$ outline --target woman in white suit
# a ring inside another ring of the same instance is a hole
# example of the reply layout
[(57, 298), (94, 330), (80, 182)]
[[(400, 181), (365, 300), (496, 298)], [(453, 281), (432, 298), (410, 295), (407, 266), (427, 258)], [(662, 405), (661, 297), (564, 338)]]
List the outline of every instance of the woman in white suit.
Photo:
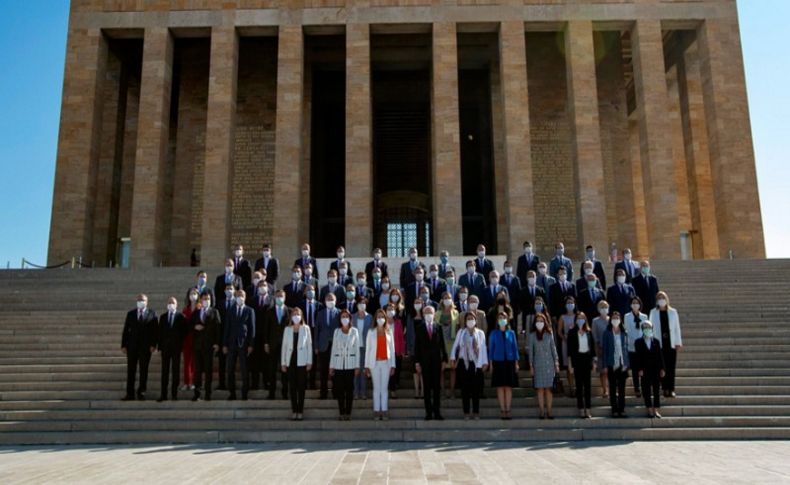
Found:
[(309, 326), (303, 324), (302, 320), (303, 316), (300, 308), (296, 307), (291, 310), (290, 317), (290, 325), (284, 329), (281, 351), (281, 371), (287, 375), (291, 398), (292, 416), (291, 420), (303, 420), (304, 403), (307, 380), (307, 374), (312, 367), (313, 359), (312, 337)]
[(394, 373), (396, 365), (393, 330), (388, 326), (385, 311), (380, 309), (376, 311), (374, 320), (375, 328), (368, 332), (366, 340), (365, 371), (368, 377), (372, 377), (373, 391), (374, 419), (384, 420), (388, 419), (388, 391), (389, 379)]
[(679, 318), (677, 310), (669, 305), (669, 298), (666, 292), (660, 291), (656, 296), (657, 307), (650, 311), (649, 321), (653, 322), (655, 337), (659, 341), (664, 359), (665, 375), (662, 381), (663, 396), (672, 398), (676, 397), (675, 388), (675, 374), (677, 359), (677, 354), (682, 348), (682, 339)]
[(360, 375), (360, 335), (358, 330), (352, 326), (352, 318), (348, 310), (343, 310), (340, 315), (340, 328), (335, 329), (332, 342), (331, 355), (329, 367), (329, 374), (332, 378), (334, 395), (338, 402), (339, 410), (339, 420), (344, 421), (350, 420), (353, 401), (354, 383), (355, 376)]
[(475, 420), (479, 419), (479, 401), (483, 391), (484, 375), (488, 368), (488, 359), (485, 332), (477, 327), (477, 318), (474, 312), (466, 312), (460, 316), (466, 327), (457, 333), (450, 355), (450, 365), (457, 374), (457, 380), (461, 387), (462, 405), (465, 419), (470, 420), (470, 406), (472, 415)]

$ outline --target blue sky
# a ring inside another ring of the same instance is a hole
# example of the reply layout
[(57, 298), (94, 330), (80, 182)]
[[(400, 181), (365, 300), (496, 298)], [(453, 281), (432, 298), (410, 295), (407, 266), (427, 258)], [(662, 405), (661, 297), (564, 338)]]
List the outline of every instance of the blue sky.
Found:
[[(19, 267), (22, 257), (42, 265), (46, 260), (52, 198), (68, 15), (68, 2), (64, 0), (3, 1), (3, 15), (0, 19), (0, 65), (4, 70), (0, 78), (0, 211), (0, 266)], [(787, 215), (790, 186), (790, 165), (787, 160), (785, 143), (790, 132), (790, 31), (786, 24), (790, 16), (790, 0), (738, 0), (741, 29), (767, 252), (769, 257), (790, 257), (790, 219)]]

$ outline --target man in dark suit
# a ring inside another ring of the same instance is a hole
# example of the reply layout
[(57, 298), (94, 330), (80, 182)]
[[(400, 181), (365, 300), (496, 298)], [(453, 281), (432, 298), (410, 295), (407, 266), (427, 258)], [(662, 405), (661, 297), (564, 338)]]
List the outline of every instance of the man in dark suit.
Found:
[(660, 410), (660, 384), (665, 375), (665, 366), (659, 340), (653, 336), (653, 327), (651, 321), (644, 321), (642, 325), (642, 337), (636, 340), (635, 345), (636, 362), (632, 364), (633, 370), (637, 372), (640, 379), (644, 397), (645, 406), (648, 411), (648, 418), (661, 418)]
[(313, 272), (313, 268), (311, 263), (309, 263), (304, 266), (303, 271), (303, 275), (302, 280), (305, 285), (310, 285), (315, 288), (319, 288), (319, 282), (316, 274)]
[(600, 288), (605, 289), (607, 288), (606, 283), (606, 279), (604, 269), (601, 261), (596, 258), (596, 254), (595, 249), (592, 245), (587, 245), (586, 249), (585, 260), (582, 264), (580, 275), (582, 278), (585, 275), (584, 270), (584, 263), (588, 261), (592, 262), (593, 266), (593, 272), (596, 276), (600, 284)]
[(291, 308), (300, 306), (303, 300), (304, 286), (305, 285), (302, 278), (302, 266), (294, 265), (292, 269), (292, 277), (290, 282), (283, 287), (286, 297), (286, 305)]
[(356, 306), (357, 304), (357, 298), (356, 289), (355, 285), (350, 283), (346, 285), (345, 296), (344, 300), (342, 305), (338, 305), (338, 310), (345, 310), (349, 311), (353, 315), (357, 310)]
[(632, 253), (630, 248), (626, 248), (623, 252), (623, 260), (616, 263), (614, 269), (616, 274), (618, 270), (623, 270), (624, 274), (626, 278), (626, 283), (630, 284), (632, 279), (637, 276), (639, 270), (636, 265), (632, 260)]
[(319, 301), (326, 301), (326, 296), (331, 293), (335, 295), (338, 305), (342, 304), (345, 300), (345, 287), (338, 282), (338, 274), (336, 270), (329, 270), (327, 274), (327, 284), (320, 288), (319, 297)]
[(341, 263), (345, 262), (347, 266), (349, 272), (351, 272), (351, 266), (349, 262), (345, 258), (345, 249), (343, 245), (339, 245), (336, 250), (337, 259), (332, 261), (330, 265), (330, 269), (338, 270)]
[(198, 291), (198, 295), (202, 295), (204, 292), (208, 292), (210, 295), (212, 300), (212, 304), (216, 306), (216, 296), (214, 291), (208, 285), (207, 279), (208, 277), (206, 272), (202, 270), (199, 270), (196, 275), (197, 281), (195, 286), (191, 287), (187, 290), (186, 297), (185, 301), (189, 301), (189, 295), (193, 288)]
[(486, 247), (482, 244), (477, 245), (477, 253), (478, 257), (474, 260), (476, 272), (482, 275), (484, 279), (488, 278), (491, 272), (494, 271), (494, 265), (492, 261), (486, 258)]
[(640, 274), (631, 281), (637, 296), (642, 300), (644, 311), (645, 309), (647, 314), (651, 310), (656, 307), (656, 295), (660, 290), (658, 280), (652, 273), (649, 261), (646, 260), (641, 262)]
[(535, 314), (535, 300), (539, 297), (546, 301), (546, 297), (544, 289), (537, 285), (537, 279), (535, 271), (529, 270), (526, 274), (526, 286), (522, 288), (520, 295), (519, 304), (522, 311), (522, 333), (528, 333), (531, 329)]
[(251, 283), (251, 278), (252, 272), (250, 264), (243, 256), (244, 251), (242, 245), (236, 245), (234, 249), (234, 257), (232, 258), (234, 263), (234, 274), (235, 274), (242, 278), (243, 288), (247, 288)]
[(497, 303), (497, 295), (503, 291), (506, 295), (509, 302), (510, 296), (506, 287), (500, 284), (500, 278), (499, 274), (496, 270), (492, 270), (489, 276), (489, 284), (479, 296), (480, 300), (479, 308), (486, 313)]
[(373, 251), (373, 260), (368, 262), (365, 268), (365, 272), (369, 280), (372, 279), (373, 272), (375, 268), (380, 269), (382, 278), (389, 277), (388, 268), (386, 263), (382, 261), (382, 250), (379, 248), (375, 248)]
[(532, 242), (526, 241), (523, 244), (523, 248), (524, 254), (520, 255), (517, 262), (516, 274), (521, 282), (523, 288), (527, 284), (526, 280), (528, 271), (538, 272), (538, 264), (540, 263), (540, 259), (538, 255), (534, 254), (531, 243)]
[(275, 398), (277, 375), (280, 374), (282, 387), (281, 394), (283, 399), (288, 400), (288, 387), (286, 374), (281, 372), (280, 357), (284, 330), (289, 324), (289, 319), (290, 309), (285, 304), (285, 293), (282, 289), (275, 292), (275, 305), (268, 310), (264, 324), (264, 350), (266, 355), (268, 375), (267, 380), (270, 384), (268, 397), (269, 401)]
[(273, 290), (270, 294), (269, 285), (264, 278), (258, 282), (258, 287), (254, 296), (248, 298), (247, 305), (251, 307), (255, 313), (256, 329), (253, 350), (249, 357), (250, 385), (250, 390), (255, 390), (259, 389), (261, 381), (261, 376), (263, 376), (263, 388), (268, 389), (269, 382), (267, 381), (266, 362), (266, 354), (264, 351), (264, 324), (268, 310), (271, 308), (274, 302)]
[(459, 286), (466, 287), (470, 292), (472, 294), (479, 296), (484, 291), (486, 284), (483, 276), (476, 272), (476, 267), (474, 261), (470, 260), (466, 264), (466, 273), (461, 275), (458, 282)]
[(265, 270), (266, 281), (274, 287), (276, 287), (276, 282), (279, 275), (279, 263), (278, 259), (272, 256), (271, 245), (267, 243), (263, 245), (262, 252), (262, 257), (255, 261), (255, 271)]
[(194, 337), (193, 343), (195, 366), (195, 388), (192, 401), (200, 400), (203, 389), (203, 379), (205, 375), (205, 400), (210, 402), (211, 398), (214, 354), (219, 351), (222, 337), (221, 317), (217, 309), (212, 307), (212, 300), (207, 292), (201, 295), (201, 306), (199, 310), (193, 313), (190, 324), (192, 328)]
[[(299, 307), (302, 311), (303, 318), (302, 322), (309, 327), (311, 331), (311, 335), (315, 336), (316, 328), (316, 324), (319, 311), (324, 307), (317, 298), (317, 295), (314, 287), (309, 284), (305, 286), (303, 301)], [(317, 365), (312, 365), (308, 375), (308, 385), (310, 389), (315, 389), (316, 385)]]
[[(513, 273), (513, 268), (512, 263), (507, 259), (504, 264), (504, 273), (500, 278), (500, 284), (506, 288), (508, 293), (511, 307), (513, 311), (513, 317), (514, 327), (517, 327), (517, 323), (519, 321), (520, 309), (520, 304), (521, 282)], [(518, 328), (513, 328), (515, 332)]]
[(356, 285), (355, 289), (357, 297), (363, 296), (369, 301), (373, 300), (374, 294), (373, 289), (368, 286), (367, 277), (363, 271), (359, 271), (356, 275)]
[(312, 266), (313, 270), (315, 274), (319, 274), (319, 269), (317, 264), (317, 260), (310, 255), (310, 245), (306, 243), (302, 245), (301, 252), (302, 256), (294, 261), (294, 266), (298, 266), (303, 269), (309, 262)]
[[(445, 274), (445, 291), (449, 293), (452, 299), (457, 305), (459, 292), (461, 288), (460, 286), (456, 284), (457, 279), (456, 278), (454, 269), (448, 269)], [(467, 294), (468, 297), (468, 291)]]
[(596, 285), (600, 290), (605, 290), (606, 288), (597, 277), (597, 275), (594, 270), (594, 263), (588, 260), (583, 263), (580, 269), (580, 276), (575, 283), (577, 287), (577, 294), (587, 289), (588, 285), (587, 280), (588, 282), (587, 276), (590, 275), (596, 276)]
[(612, 314), (616, 310), (623, 316), (627, 314), (630, 308), (631, 300), (635, 293), (634, 288), (626, 282), (625, 270), (621, 268), (616, 270), (615, 275), (615, 283), (607, 289), (606, 299), (610, 306)]
[(415, 272), (417, 268), (421, 268), (424, 275), (425, 269), (425, 265), (418, 260), (418, 251), (415, 247), (409, 249), (409, 260), (401, 265), (399, 284), (402, 289), (407, 289), (415, 280)]
[(440, 383), (442, 375), (442, 364), (448, 361), (443, 332), (440, 326), (434, 321), (435, 311), (433, 307), (429, 306), (423, 309), (423, 315), (424, 323), (416, 328), (415, 353), (415, 371), (423, 377), (424, 402), (426, 415), (425, 420), (437, 419), (443, 420), (440, 408)]
[(443, 249), (440, 253), (440, 262), (438, 265), (438, 277), (447, 280), (447, 272), (455, 272), (455, 268), (449, 263), (449, 252)]
[(439, 275), (438, 265), (432, 263), (429, 267), (429, 275), (426, 284), (429, 288), (430, 292), (430, 296), (433, 301), (440, 301), (443, 294), (446, 290), (446, 281), (440, 278)]
[[(382, 282), (383, 274), (381, 268), (376, 267), (370, 276), (366, 275), (368, 287), (372, 293), (372, 298), (369, 299), (367, 311), (373, 316), (380, 307), (380, 302), (383, 289)], [(390, 290), (386, 290), (388, 294)]]
[(353, 276), (350, 272), (348, 268), (348, 262), (344, 261), (344, 262), (340, 264), (337, 271), (338, 275), (338, 283), (342, 285), (345, 288), (349, 284), (353, 284), (354, 282)]
[(577, 303), (578, 309), (586, 315), (588, 322), (592, 322), (599, 314), (597, 306), (600, 301), (605, 299), (605, 294), (603, 290), (598, 287), (599, 283), (595, 275), (591, 273), (585, 276), (586, 283), (585, 288), (581, 289), (577, 287)]
[(413, 303), (420, 295), (420, 291), (426, 284), (424, 280), (425, 271), (424, 268), (418, 266), (416, 269), (412, 278), (412, 282), (403, 290), (406, 307), (410, 308)]
[(255, 314), (252, 308), (245, 305), (246, 295), (245, 290), (236, 290), (235, 304), (227, 313), (227, 322), (224, 329), (223, 352), (227, 357), (226, 367), (227, 371), (227, 382), (229, 393), (228, 400), (236, 400), (235, 366), (238, 359), (242, 377), (241, 400), (247, 400), (249, 387), (248, 358), (254, 348), (255, 330)]
[(267, 296), (274, 294), (274, 287), (265, 280), (265, 270), (261, 270), (253, 273), (252, 278), (252, 282), (250, 286), (246, 288), (247, 302), (247, 306), (254, 306), (253, 303), (258, 297), (260, 292)]
[(224, 301), (223, 294), (228, 284), (233, 285), (234, 291), (238, 289), (244, 289), (243, 280), (234, 271), (234, 264), (233, 259), (227, 259), (225, 265), (225, 272), (217, 276), (215, 280), (214, 292), (216, 297), (218, 298), (215, 303), (217, 306)]
[(555, 246), (555, 256), (550, 260), (549, 267), (549, 275), (557, 279), (557, 274), (560, 267), (564, 267), (567, 272), (567, 277), (569, 281), (573, 281), (573, 274), (572, 261), (568, 258), (564, 256), (565, 248), (563, 242), (558, 242)]
[[(222, 295), (220, 300), (217, 303), (216, 309), (218, 310), (222, 324), (226, 325), (228, 321), (228, 313), (234, 305), (234, 296), (237, 289), (233, 284), (229, 284), (218, 294)], [(227, 390), (226, 383), (226, 365), (227, 359), (224, 353), (220, 352), (218, 354), (218, 373), (219, 381), (217, 390)], [(220, 328), (224, 337), (224, 327)]]
[(168, 300), (166, 312), (159, 317), (157, 347), (161, 357), (161, 379), (160, 396), (157, 402), (167, 401), (167, 392), (170, 374), (172, 368), (172, 387), (171, 396), (173, 401), (177, 400), (181, 354), (184, 339), (188, 330), (186, 319), (182, 313), (177, 310), (178, 306), (177, 298), (171, 296)]
[(313, 348), (315, 354), (318, 358), (320, 388), (319, 399), (325, 399), (328, 397), (328, 389), (329, 367), (331, 356), (332, 342), (335, 329), (339, 328), (339, 316), (340, 312), (333, 303), (334, 297), (330, 293), (325, 301), (329, 304), (317, 313), (315, 324), (315, 332), (313, 333), (314, 343)]
[(569, 296), (576, 298), (577, 294), (575, 285), (569, 282), (567, 276), (567, 270), (563, 267), (559, 267), (557, 274), (557, 282), (549, 289), (550, 314), (555, 320), (561, 316), (566, 311), (565, 306), (565, 299)]
[(126, 401), (135, 400), (135, 378), (139, 365), (139, 384), (136, 395), (138, 400), (145, 400), (145, 394), (147, 387), (148, 371), (151, 355), (156, 348), (157, 338), (157, 316), (155, 312), (147, 307), (148, 299), (145, 294), (138, 294), (137, 299), (136, 309), (129, 311), (126, 316), (122, 337), (121, 349), (127, 358), (127, 370), (126, 393), (122, 400)]

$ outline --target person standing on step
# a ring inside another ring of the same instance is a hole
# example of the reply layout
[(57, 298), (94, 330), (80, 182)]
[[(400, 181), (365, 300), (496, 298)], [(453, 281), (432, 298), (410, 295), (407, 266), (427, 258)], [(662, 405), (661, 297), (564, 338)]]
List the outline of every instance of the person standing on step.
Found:
[(660, 409), (660, 395), (659, 391), (661, 380), (665, 375), (664, 361), (660, 341), (654, 337), (652, 324), (649, 320), (642, 323), (642, 337), (636, 341), (635, 363), (633, 365), (641, 381), (648, 418), (661, 418)]
[(304, 406), (307, 381), (307, 375), (313, 365), (313, 355), (312, 338), (309, 327), (303, 324), (303, 317), (301, 309), (297, 307), (290, 311), (290, 324), (284, 329), (282, 338), (280, 358), (281, 369), (284, 375), (287, 375), (291, 398), (292, 420), (303, 421)]
[(647, 259), (641, 262), (640, 273), (632, 279), (631, 283), (634, 288), (636, 295), (639, 296), (643, 304), (643, 307), (647, 312), (656, 307), (656, 295), (660, 290), (657, 277), (652, 274), (650, 262)]
[(315, 330), (313, 346), (314, 355), (317, 359), (319, 383), (319, 398), (324, 401), (328, 396), (328, 388), (329, 372), (334, 332), (340, 327), (339, 316), (341, 311), (336, 307), (334, 294), (331, 293), (326, 295), (325, 307), (320, 310), (317, 315), (315, 325)]
[[(595, 355), (600, 359), (603, 354), (602, 347), (603, 335), (609, 325), (609, 304), (604, 299), (598, 303), (598, 315), (592, 320), (592, 333), (595, 344)], [(600, 381), (601, 395), (604, 399), (608, 399), (608, 382), (606, 374), (606, 369), (603, 365), (598, 365), (598, 373)]]
[(415, 350), (414, 356), (416, 372), (422, 377), (424, 390), (425, 420), (442, 420), (440, 399), (441, 393), (441, 388), (440, 384), (442, 367), (448, 360), (443, 332), (435, 320), (435, 310), (433, 306), (427, 306), (422, 309), (423, 323), (416, 329)]
[(611, 411), (611, 416), (621, 418), (628, 417), (625, 413), (625, 384), (630, 364), (629, 356), (627, 350), (627, 339), (626, 334), (621, 325), (621, 314), (615, 310), (611, 317), (610, 324), (603, 336), (601, 365), (605, 367), (608, 379)]
[[(641, 298), (635, 295), (631, 300), (631, 310), (624, 317), (624, 326), (628, 340), (628, 344), (629, 360), (634, 361), (635, 357), (635, 343), (642, 335), (642, 323), (648, 320), (648, 316), (640, 311), (643, 308)], [(635, 394), (637, 398), (641, 397), (640, 380), (635, 369), (632, 368), (631, 372), (634, 390)]]
[[(136, 399), (145, 401), (145, 394), (147, 387), (148, 371), (151, 355), (155, 349), (157, 337), (157, 316), (155, 312), (148, 308), (148, 297), (144, 294), (137, 294), (136, 308), (127, 313), (123, 330), (121, 348), (127, 359), (126, 395), (121, 400), (128, 401)], [(135, 379), (139, 367), (139, 385), (135, 396)]]
[(200, 400), (204, 382), (205, 382), (205, 400), (210, 402), (211, 398), (214, 354), (220, 350), (222, 332), (221, 317), (217, 309), (212, 307), (212, 295), (208, 292), (204, 292), (200, 298), (201, 305), (197, 311), (193, 313), (191, 321), (194, 336), (193, 343), (193, 352), (195, 363), (195, 388), (192, 401)]
[[(183, 355), (184, 366), (183, 369), (183, 383), (182, 390), (194, 390), (194, 369), (193, 340), (192, 329), (187, 325), (185, 325), (185, 334), (182, 340), (182, 349), (179, 355)], [(190, 320), (192, 315), (198, 308), (199, 293), (196, 287), (189, 290), (187, 302), (182, 310), (182, 313), (186, 321)]]
[(247, 400), (249, 387), (248, 357), (254, 349), (255, 329), (255, 314), (252, 308), (245, 305), (246, 295), (245, 290), (237, 290), (235, 296), (235, 304), (227, 313), (227, 323), (224, 328), (223, 351), (227, 358), (226, 368), (227, 370), (228, 400), (236, 400), (236, 393), (235, 368), (238, 359), (242, 379), (241, 400)]
[(274, 400), (276, 391), (278, 373), (281, 381), (281, 393), (282, 399), (288, 399), (288, 382), (286, 374), (280, 372), (281, 366), (281, 348), (285, 328), (289, 325), (291, 309), (285, 305), (285, 291), (281, 289), (276, 291), (274, 305), (268, 311), (264, 325), (264, 350), (266, 356), (268, 375), (267, 379), (270, 384), (268, 396), (267, 400)]
[(399, 316), (395, 305), (391, 303), (384, 308), (386, 315), (388, 327), (392, 330), (395, 353), (395, 368), (393, 376), (389, 380), (389, 384), (390, 398), (397, 398), (396, 393), (400, 386), (401, 372), (404, 357), (406, 349), (405, 336), (405, 327), (400, 316)]
[(676, 398), (675, 385), (675, 381), (677, 358), (677, 353), (681, 351), (682, 347), (682, 340), (680, 324), (678, 313), (675, 308), (670, 306), (669, 298), (666, 292), (660, 291), (657, 295), (657, 306), (651, 310), (649, 320), (654, 323), (654, 327), (658, 332), (657, 336), (659, 340), (663, 354), (665, 369), (665, 376), (662, 381), (662, 387), (665, 397)]
[(458, 375), (457, 381), (461, 387), (462, 405), (465, 420), (472, 418), (479, 420), (479, 406), (480, 398), (483, 392), (484, 380), (484, 374), (488, 369), (488, 356), (485, 332), (476, 327), (477, 317), (475, 313), (468, 312), (461, 315), (465, 327), (457, 333), (451, 352), (451, 366)]
[(344, 421), (350, 420), (353, 403), (354, 379), (360, 372), (359, 360), (360, 356), (360, 335), (357, 329), (353, 327), (350, 313), (343, 311), (340, 315), (340, 328), (335, 329), (332, 341), (331, 359), (329, 366), (329, 374), (332, 378), (333, 384), (333, 392), (338, 402), (339, 412), (339, 420)]
[(492, 377), (491, 384), (497, 391), (497, 396), (500, 408), (500, 418), (504, 420), (512, 419), (511, 413), (512, 397), (512, 388), (518, 386), (519, 356), (517, 338), (515, 332), (509, 328), (509, 321), (510, 315), (504, 311), (500, 311), (497, 315), (496, 328), (489, 333), (488, 346), (488, 355), (492, 364)]
[[(452, 299), (449, 293), (445, 292), (439, 295), (439, 307), (435, 317), (439, 325), (442, 330), (447, 354), (452, 358), (451, 350), (453, 346), (460, 323), (460, 315), (458, 311), (455, 307)], [(449, 371), (449, 386), (446, 391), (446, 398), (454, 398), (455, 394), (456, 374), (449, 362), (442, 369), (441, 383), (443, 388), (445, 384), (445, 371)]]
[[(188, 329), (187, 319), (184, 314), (177, 311), (177, 299), (171, 296), (167, 303), (167, 311), (159, 317), (157, 346), (161, 357), (161, 379), (160, 396), (157, 402), (167, 401), (168, 384), (171, 384), (171, 397), (174, 401), (178, 399), (179, 370), (182, 348)], [(190, 340), (189, 363), (192, 364), (192, 344)], [(168, 381), (172, 370), (172, 382)], [(197, 301), (195, 303), (197, 309)]]
[(577, 408), (581, 418), (592, 418), (591, 411), (591, 375), (595, 368), (595, 341), (586, 316), (582, 311), (577, 314), (574, 328), (568, 332), (569, 373), (575, 376)]
[(540, 419), (554, 419), (552, 414), (553, 396), (553, 389), (555, 378), (559, 372), (559, 357), (554, 339), (550, 317), (544, 312), (536, 312), (534, 322), (534, 329), (529, 335), (528, 352), (533, 386), (536, 390)]
[(394, 373), (396, 364), (394, 340), (392, 329), (388, 324), (385, 311), (380, 309), (375, 314), (374, 318), (375, 328), (370, 330), (367, 337), (365, 346), (367, 350), (365, 368), (366, 375), (372, 379), (373, 386), (373, 403), (374, 419), (383, 420), (389, 419), (388, 412), (388, 394), (389, 380)]
[(352, 314), (347, 310), (343, 311), (349, 314), (352, 321), (352, 325), (356, 328), (359, 336), (360, 351), (358, 360), (359, 364), (360, 372), (354, 375), (354, 397), (360, 399), (367, 399), (367, 377), (364, 372), (365, 362), (365, 345), (368, 334), (373, 326), (373, 316), (368, 312), (364, 304), (361, 310), (358, 305), (356, 313)]
[(255, 271), (265, 270), (265, 280), (274, 288), (276, 288), (276, 284), (279, 274), (279, 262), (277, 258), (273, 257), (271, 245), (269, 243), (265, 243), (262, 247), (262, 257), (256, 260), (254, 268)]

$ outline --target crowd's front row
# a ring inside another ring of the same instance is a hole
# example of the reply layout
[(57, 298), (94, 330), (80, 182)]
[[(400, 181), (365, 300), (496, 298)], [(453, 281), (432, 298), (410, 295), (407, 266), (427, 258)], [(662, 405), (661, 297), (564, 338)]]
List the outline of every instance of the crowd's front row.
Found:
[[(315, 375), (316, 356), (320, 364), (321, 398), (327, 398), (327, 382), (330, 376), (341, 420), (350, 420), (354, 398), (364, 396), (367, 378), (372, 379), (374, 419), (388, 420), (388, 397), (397, 388), (407, 337), (415, 374), (415, 398), (422, 394), (427, 419), (442, 420), (440, 397), (446, 368), (451, 373), (451, 390), (460, 387), (465, 419), (479, 419), (485, 372), (491, 371), (491, 384), (497, 391), (501, 419), (511, 419), (512, 387), (519, 387), (519, 338), (509, 323), (512, 317), (506, 308), (494, 308), (496, 327), (488, 328), (485, 313), (478, 310), (459, 312), (449, 297), (436, 306), (417, 304), (406, 325), (404, 305), (395, 296), (372, 315), (365, 312), (365, 298), (358, 299), (354, 311), (336, 308), (336, 295), (329, 293), (319, 311), (307, 305), (308, 320), (302, 308), (285, 306), (285, 291), (276, 290), (273, 305), (267, 308), (263, 324), (256, 333), (256, 310), (247, 304), (246, 291), (238, 289), (220, 311), (212, 306), (213, 297), (209, 289), (200, 293), (193, 289), (190, 293), (191, 306), (179, 313), (175, 296), (169, 298), (166, 312), (157, 318), (144, 293), (137, 296), (137, 308), (127, 314), (121, 346), (127, 357), (127, 386), (124, 400), (145, 399), (150, 355), (159, 350), (162, 360), (160, 401), (166, 400), (169, 387), (173, 401), (177, 399), (181, 353), (185, 335), (191, 334), (195, 380), (193, 401), (211, 399), (214, 354), (220, 353), (219, 362), (225, 364), (228, 400), (236, 399), (235, 371), (238, 363), (242, 377), (241, 400), (248, 397), (250, 374), (256, 382), (260, 370), (271, 400), (274, 396), (279, 368), (283, 398), (290, 396), (293, 420), (303, 420), (306, 388)], [(576, 309), (570, 297), (567, 301), (568, 317), (553, 328), (551, 316), (537, 305), (529, 326), (526, 349), (541, 419), (552, 419), (552, 395), (560, 384), (559, 373), (562, 364), (567, 369), (569, 385), (574, 386), (580, 418), (591, 418), (591, 378), (598, 368), (603, 392), (610, 400), (612, 417), (625, 417), (625, 386), (630, 368), (637, 396), (643, 393), (648, 417), (660, 418), (660, 389), (664, 386), (664, 395), (674, 397), (674, 359), (667, 363), (662, 347), (680, 348), (680, 331), (677, 314), (665, 292), (659, 292), (649, 320), (642, 312), (639, 297), (632, 298), (632, 313), (609, 312), (607, 301), (598, 302), (599, 315), (591, 323), (585, 313)], [(135, 373), (139, 366), (140, 382), (135, 396)], [(666, 374), (671, 373), (673, 382), (662, 385)], [(256, 356), (256, 347), (263, 347), (264, 356)], [(658, 339), (654, 334), (654, 324), (659, 326)]]

